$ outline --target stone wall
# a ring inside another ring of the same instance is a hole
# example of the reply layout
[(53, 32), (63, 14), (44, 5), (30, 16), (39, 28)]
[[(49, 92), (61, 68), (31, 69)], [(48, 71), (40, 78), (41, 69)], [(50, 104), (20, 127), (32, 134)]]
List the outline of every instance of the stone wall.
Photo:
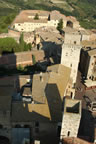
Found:
[(34, 55), (36, 59), (37, 62), (44, 59), (44, 55), (45, 56), (43, 51), (42, 50), (40, 51), (34, 51), (36, 50), (28, 52), (23, 52), (11, 54), (0, 56), (0, 66), (8, 67), (9, 68), (15, 67), (19, 65), (25, 66), (28, 65), (32, 65), (33, 64), (32, 59), (32, 55)]
[(67, 44), (71, 44), (72, 45), (77, 44), (75, 45), (80, 45), (81, 35), (77, 34), (65, 33), (64, 39), (64, 43)]
[(76, 114), (72, 114), (74, 113), (70, 114), (72, 113), (68, 114), (64, 114), (62, 126), (62, 129), (61, 134), (62, 132), (61, 137), (63, 138), (64, 137), (68, 137), (68, 131), (69, 133), (69, 137), (77, 137), (79, 127), (80, 121), (80, 115)]

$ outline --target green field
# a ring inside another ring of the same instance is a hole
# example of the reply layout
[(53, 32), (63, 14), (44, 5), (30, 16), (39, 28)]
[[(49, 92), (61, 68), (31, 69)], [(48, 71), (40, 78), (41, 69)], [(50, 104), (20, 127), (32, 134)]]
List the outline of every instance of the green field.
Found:
[[(0, 0), (0, 33), (5, 32), (7, 32), (8, 28), (8, 27), (11, 23), (15, 17), (21, 10), (28, 9), (34, 9), (47, 10), (49, 11), (54, 10), (58, 10), (62, 13), (66, 15), (71, 15), (76, 17), (79, 21), (82, 27), (83, 26), (84, 28), (93, 29), (91, 28), (95, 29), (96, 27), (96, 0)], [(60, 3), (56, 1), (61, 1), (64, 3)]]

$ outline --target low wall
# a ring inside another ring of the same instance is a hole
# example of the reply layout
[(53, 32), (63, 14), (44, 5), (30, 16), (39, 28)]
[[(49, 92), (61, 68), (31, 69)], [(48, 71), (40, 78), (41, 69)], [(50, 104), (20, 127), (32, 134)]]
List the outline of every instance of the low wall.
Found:
[(15, 67), (19, 65), (25, 66), (26, 65), (32, 65), (33, 64), (32, 59), (32, 55), (34, 55), (36, 60), (36, 62), (43, 60), (45, 55), (44, 54), (44, 53), (41, 49), (40, 51), (34, 50), (35, 51), (26, 52), (22, 52), (11, 54), (0, 56), (0, 66), (5, 66), (3, 67), (11, 68)]

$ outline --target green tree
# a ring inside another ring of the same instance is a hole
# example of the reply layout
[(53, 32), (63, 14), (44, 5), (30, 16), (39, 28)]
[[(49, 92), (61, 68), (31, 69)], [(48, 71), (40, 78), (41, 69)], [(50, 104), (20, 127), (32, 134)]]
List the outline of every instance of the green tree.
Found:
[(17, 70), (22, 71), (25, 69), (21, 66), (23, 65), (19, 65), (18, 67), (17, 65)]
[(61, 31), (63, 28), (63, 19), (60, 19), (59, 24), (58, 22), (57, 30), (61, 32)]
[(36, 60), (34, 55), (32, 55), (32, 58), (33, 64), (36, 64)]
[(36, 20), (40, 19), (39, 18), (39, 16), (37, 12), (34, 18)]
[(24, 44), (24, 34), (22, 32), (19, 39), (20, 44)]
[(27, 44), (28, 50), (31, 50), (32, 48), (32, 44), (30, 43)]

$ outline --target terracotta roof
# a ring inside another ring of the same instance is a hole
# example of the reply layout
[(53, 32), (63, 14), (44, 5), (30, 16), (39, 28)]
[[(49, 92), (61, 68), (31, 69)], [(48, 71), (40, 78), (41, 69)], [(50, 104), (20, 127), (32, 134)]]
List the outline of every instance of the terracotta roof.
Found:
[(46, 11), (34, 10), (23, 10), (25, 11), (21, 11), (18, 16), (17, 16), (13, 22), (13, 24), (16, 23), (22, 23), (27, 22), (40, 23), (47, 23), (47, 19), (43, 19), (35, 20), (31, 18), (27, 17), (30, 16), (35, 16), (36, 13), (38, 13), (38, 15), (43, 16), (48, 16), (49, 14), (50, 13)]
[(37, 13), (41, 16), (49, 16), (47, 15), (51, 12), (39, 10), (23, 10), (23, 12), (22, 10), (20, 14), (25, 15), (33, 15), (33, 16)]
[(66, 20), (66, 16), (65, 16), (58, 11), (55, 10), (51, 12), (50, 15), (50, 19), (53, 20), (60, 20), (61, 19)]

